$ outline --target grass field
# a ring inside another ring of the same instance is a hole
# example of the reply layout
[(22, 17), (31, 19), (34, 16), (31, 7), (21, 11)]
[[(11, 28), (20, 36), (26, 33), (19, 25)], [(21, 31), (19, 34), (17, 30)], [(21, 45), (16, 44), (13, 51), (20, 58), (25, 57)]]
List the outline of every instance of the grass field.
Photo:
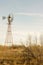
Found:
[(4, 46), (0, 46), (0, 65), (43, 65), (43, 46), (35, 45), (31, 46), (33, 45), (26, 47), (22, 45), (20, 46), (10, 46), (12, 47), (8, 46), (10, 47)]

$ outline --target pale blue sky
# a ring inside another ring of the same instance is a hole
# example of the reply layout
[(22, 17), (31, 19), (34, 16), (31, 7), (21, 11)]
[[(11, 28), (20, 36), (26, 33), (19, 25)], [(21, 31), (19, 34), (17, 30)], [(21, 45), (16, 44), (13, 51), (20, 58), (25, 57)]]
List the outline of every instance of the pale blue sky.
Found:
[[(33, 32), (37, 33), (38, 31), (39, 33), (43, 32), (43, 0), (0, 0), (0, 42), (3, 43), (5, 40), (6, 32), (7, 28), (6, 24), (7, 26), (7, 20), (4, 20), (4, 22), (1, 18), (3, 16), (8, 16), (9, 13), (13, 13), (14, 17), (14, 19), (12, 25), (13, 25), (12, 28), (13, 36), (14, 42), (17, 40), (19, 40), (26, 37), (30, 31), (32, 33)], [(3, 39), (2, 37), (3, 35)]]

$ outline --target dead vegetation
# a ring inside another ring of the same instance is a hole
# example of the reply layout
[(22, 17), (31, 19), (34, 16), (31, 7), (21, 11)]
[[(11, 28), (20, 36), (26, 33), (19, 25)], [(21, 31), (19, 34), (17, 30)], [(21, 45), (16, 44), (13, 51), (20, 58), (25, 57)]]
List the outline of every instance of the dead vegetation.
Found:
[(30, 45), (26, 46), (23, 44), (23, 43), (22, 41), (22, 45), (19, 45), (17, 46), (18, 45), (14, 46), (16, 45), (10, 46), (1, 46), (0, 44), (0, 65), (43, 65), (43, 37), (41, 35), (40, 38), (40, 45), (37, 45), (37, 37), (35, 37), (35, 41), (34, 44), (35, 42), (34, 46), (31, 41), (31, 36), (29, 36), (27, 42), (25, 43)]
[(33, 45), (26, 47), (22, 45), (23, 46), (15, 46), (11, 47), (13, 46), (9, 47), (6, 47), (0, 46), (0, 65), (43, 65), (43, 46), (35, 45), (31, 46)]

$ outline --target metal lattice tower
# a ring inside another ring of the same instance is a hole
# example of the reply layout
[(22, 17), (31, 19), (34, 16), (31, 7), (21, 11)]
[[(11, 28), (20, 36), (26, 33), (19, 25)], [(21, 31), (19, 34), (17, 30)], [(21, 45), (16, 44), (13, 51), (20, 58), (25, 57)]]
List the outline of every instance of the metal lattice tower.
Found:
[[(11, 24), (13, 20), (13, 16), (12, 18), (10, 15), (7, 17), (8, 21), (8, 25), (6, 37), (5, 41), (5, 45), (13, 45), (13, 40), (11, 28)], [(4, 16), (4, 18), (5, 18), (5, 17)]]

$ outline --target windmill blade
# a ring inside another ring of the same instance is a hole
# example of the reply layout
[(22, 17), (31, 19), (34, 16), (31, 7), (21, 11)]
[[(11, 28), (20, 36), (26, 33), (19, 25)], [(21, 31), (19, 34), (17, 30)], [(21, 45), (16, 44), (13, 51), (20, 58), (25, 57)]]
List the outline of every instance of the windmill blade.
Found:
[(12, 22), (14, 18), (14, 17), (12, 13)]
[(13, 14), (10, 14), (11, 18), (11, 20), (12, 22), (14, 18)]

